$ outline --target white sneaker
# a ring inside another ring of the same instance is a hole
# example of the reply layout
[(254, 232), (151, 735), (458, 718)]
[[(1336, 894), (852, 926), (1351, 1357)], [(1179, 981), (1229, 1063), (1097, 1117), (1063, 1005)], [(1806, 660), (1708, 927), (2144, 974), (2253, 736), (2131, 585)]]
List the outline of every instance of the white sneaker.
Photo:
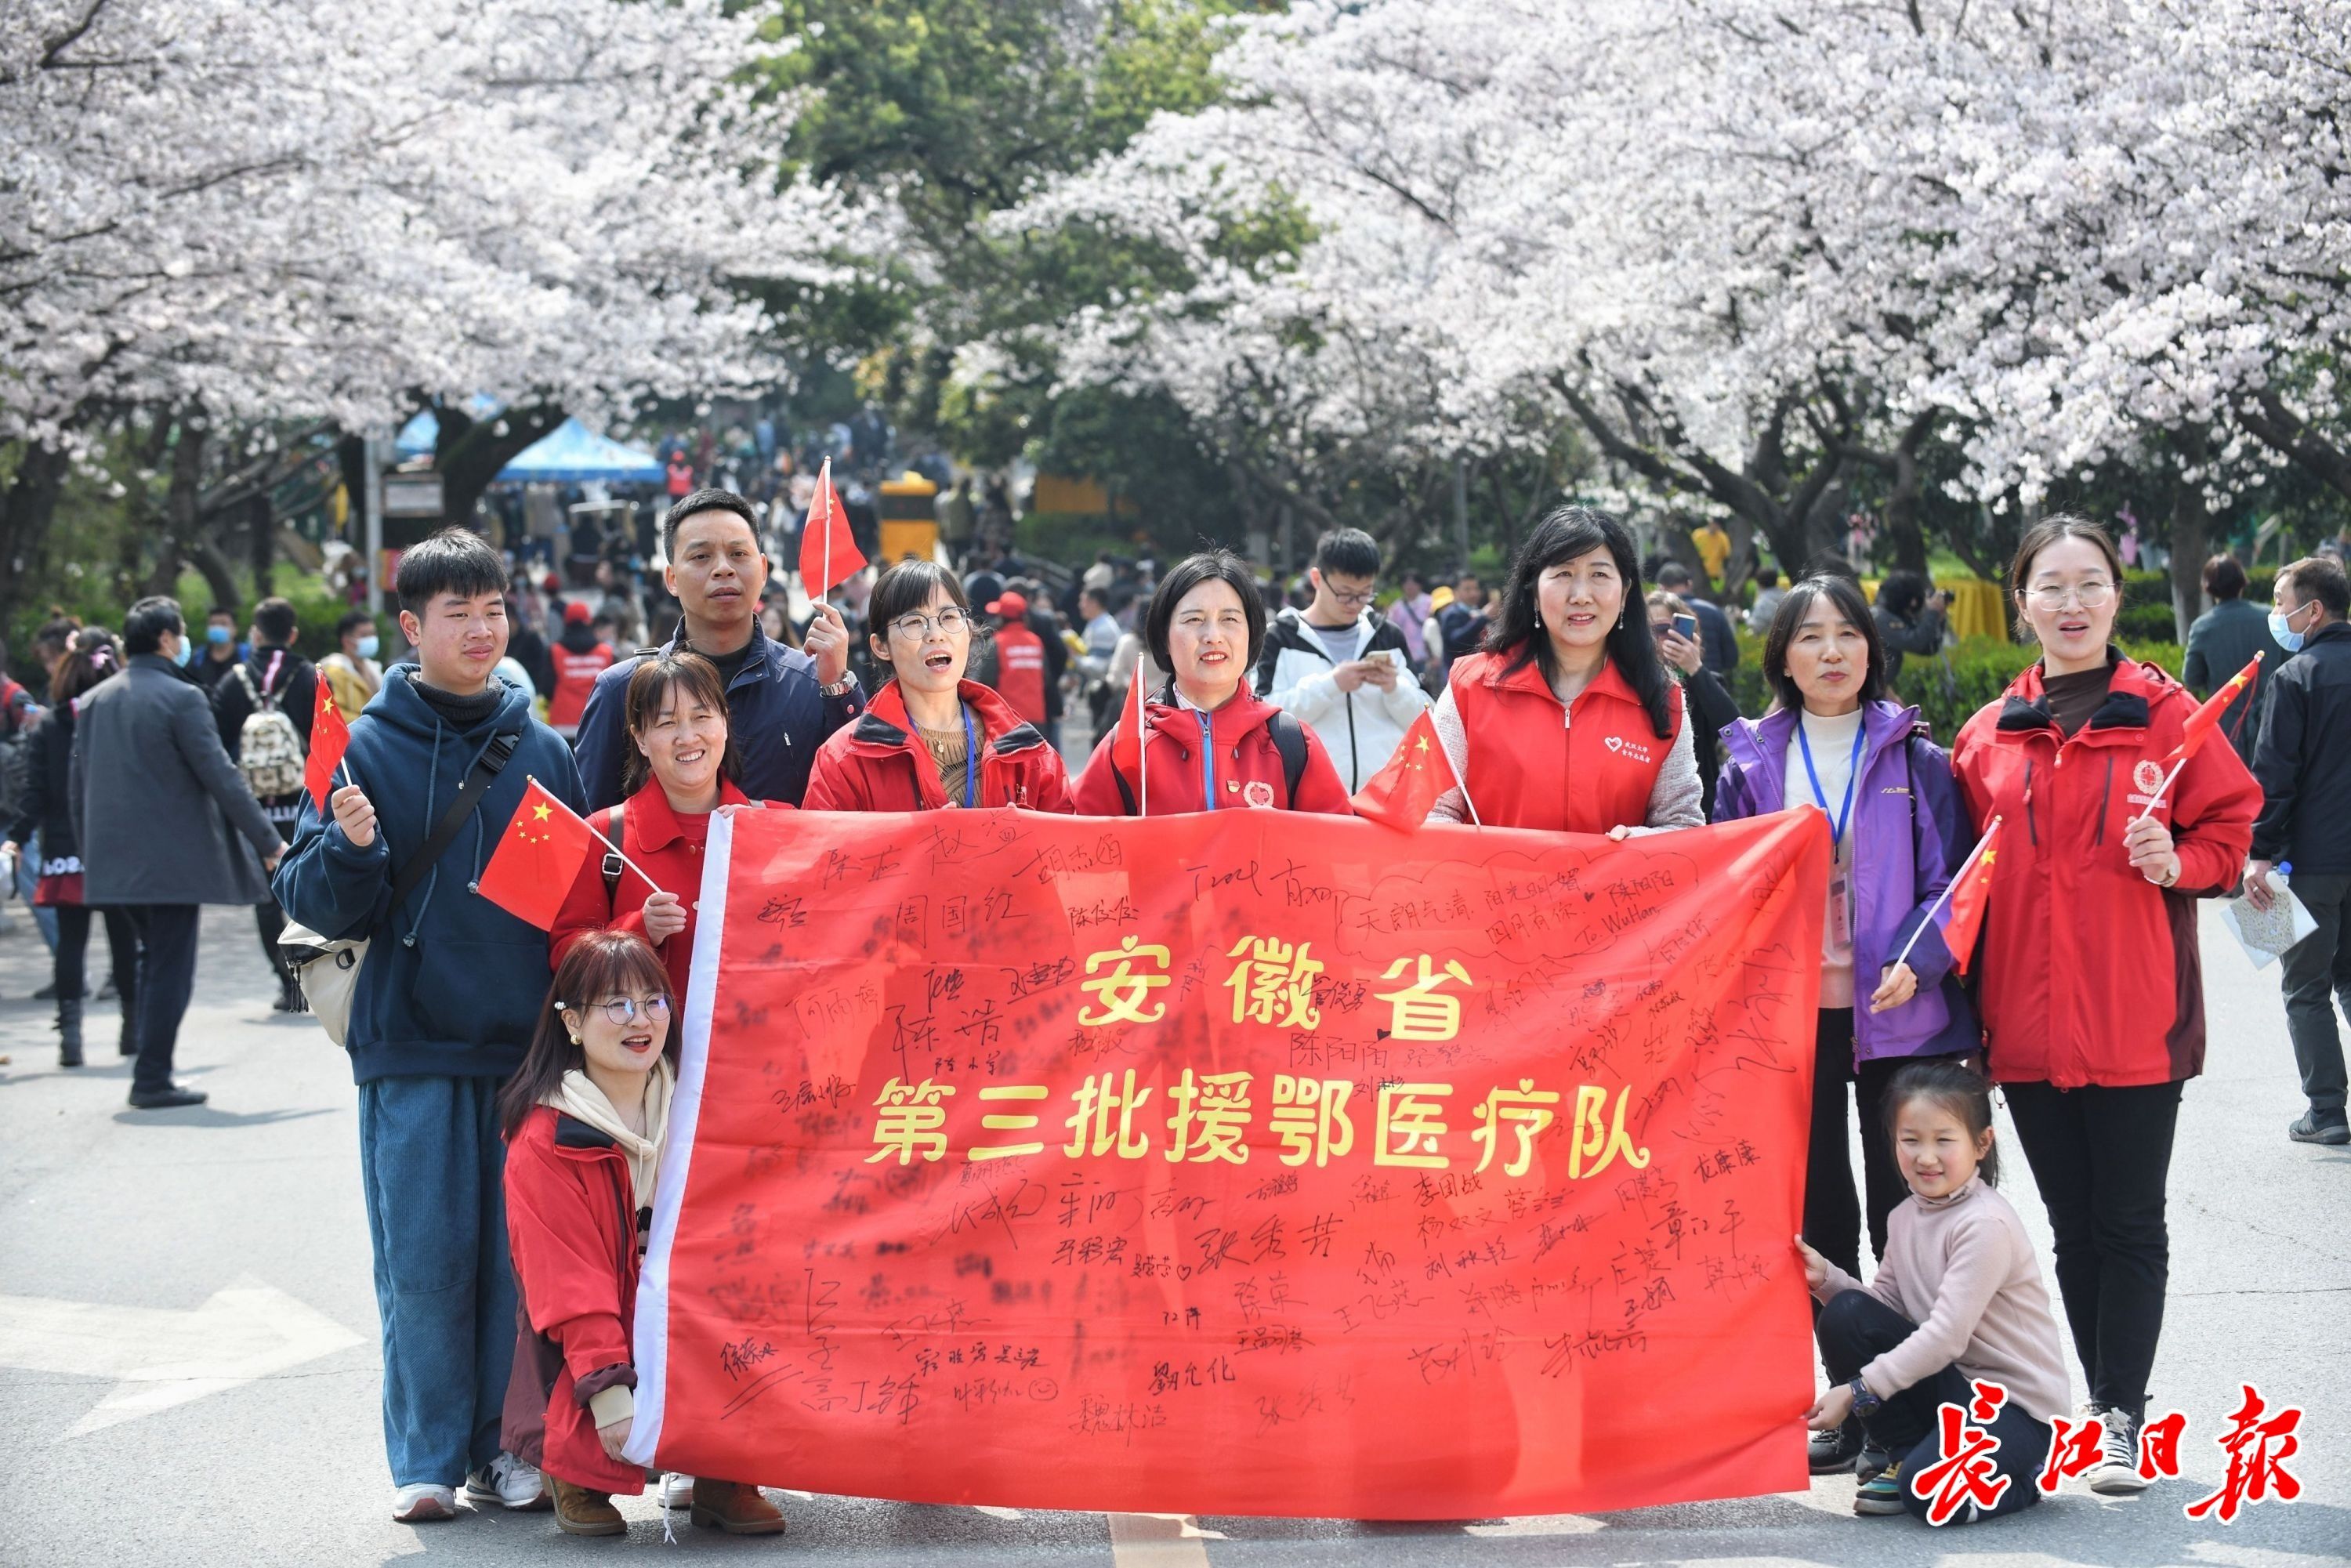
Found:
[(392, 1515), (396, 1522), (413, 1523), (452, 1520), (457, 1515), (455, 1490), (451, 1487), (428, 1483), (418, 1483), (397, 1488)]
[(695, 1478), (690, 1475), (669, 1472), (664, 1473), (657, 1490), (660, 1507), (665, 1510), (691, 1508)]
[(538, 1469), (503, 1451), (486, 1468), (470, 1473), (465, 1485), (468, 1500), (476, 1504), (496, 1502), (514, 1511), (531, 1511), (553, 1506)]
[(2103, 1495), (2129, 1495), (2144, 1491), (2149, 1483), (2139, 1474), (2139, 1423), (2124, 1411), (2105, 1407), (2096, 1412), (2103, 1427), (2100, 1460), (2087, 1472), (2086, 1482), (2092, 1492)]

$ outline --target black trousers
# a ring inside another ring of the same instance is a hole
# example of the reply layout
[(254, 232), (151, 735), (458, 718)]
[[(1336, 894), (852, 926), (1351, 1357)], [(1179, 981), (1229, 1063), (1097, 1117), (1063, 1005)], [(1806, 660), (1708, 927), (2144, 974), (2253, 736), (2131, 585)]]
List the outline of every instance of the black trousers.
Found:
[[(1912, 1059), (1872, 1060), (1855, 1065), (1854, 1009), (1823, 1009), (1819, 1011), (1802, 1225), (1805, 1243), (1856, 1278), (1860, 1275), (1860, 1240), (1865, 1215), (1874, 1256), (1883, 1257), (1890, 1213), (1908, 1196), (1884, 1123), (1886, 1092), (1894, 1075)], [(1846, 1124), (1846, 1085), (1853, 1085), (1858, 1099), (1864, 1169), (1863, 1194), (1855, 1195)]]
[(279, 904), (271, 898), (255, 905), (256, 921), (265, 956), (283, 985), (291, 985), (295, 978), (293, 970), (277, 941), (287, 922)]
[[(1943, 1404), (1967, 1405), (1974, 1393), (1967, 1376), (1949, 1364), (1934, 1375), (1887, 1398), (1861, 1422), (1869, 1437), (1901, 1464), (1904, 1508), (1915, 1517), (1926, 1519), (1931, 1500), (1917, 1496), (1907, 1483), (1941, 1458), (1938, 1412)], [(1822, 1306), (1814, 1327), (1823, 1364), (1833, 1380), (1846, 1384), (1876, 1356), (1899, 1345), (1917, 1330), (1915, 1323), (1865, 1291), (1844, 1291)], [(1981, 1427), (1999, 1445), (1988, 1457), (1997, 1474), (2010, 1480), (1995, 1505), (1955, 1517), (1955, 1521), (2014, 1513), (2041, 1500), (2037, 1479), (2047, 1455), (2052, 1429), (2011, 1401), (2001, 1406), (1991, 1422)]]
[(58, 937), (53, 958), (53, 978), (60, 998), (81, 998), (87, 989), (87, 948), (95, 915), (102, 917), (110, 949), (110, 972), (118, 992), (126, 999), (136, 996), (138, 940), (132, 922), (124, 911), (117, 908), (96, 909), (85, 904), (56, 904)]
[(133, 1092), (157, 1090), (170, 1086), (177, 1034), (191, 998), (197, 955), (200, 906), (183, 904), (141, 904), (124, 906), (142, 946), (137, 1008), (140, 1049), (134, 1065)]
[(2038, 1082), (2004, 1084), (2003, 1092), (2053, 1228), (2053, 1266), (2070, 1328), (2094, 1402), (2142, 1417), (2163, 1318), (2168, 1259), (2165, 1196), (2182, 1083), (2062, 1090)]

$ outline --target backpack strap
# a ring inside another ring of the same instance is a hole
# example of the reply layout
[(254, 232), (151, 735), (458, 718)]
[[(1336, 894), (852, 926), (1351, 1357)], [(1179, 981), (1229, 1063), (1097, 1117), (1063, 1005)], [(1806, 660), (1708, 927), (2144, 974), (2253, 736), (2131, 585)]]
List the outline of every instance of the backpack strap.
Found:
[(1280, 710), (1269, 722), (1268, 728), (1282, 761), (1286, 789), (1285, 804), (1294, 807), (1297, 791), (1308, 761), (1308, 746), (1302, 727), (1294, 716)]
[[(608, 913), (616, 903), (619, 885), (626, 870), (626, 863), (618, 853), (607, 849), (601, 859), (601, 873), (606, 894)], [(616, 804), (601, 814), (601, 831), (613, 845), (623, 843), (624, 803)]]
[(492, 738), (422, 846), (396, 873), (389, 909), (395, 912), (423, 879), (449, 846), (493, 782), (518, 748), (522, 738), (520, 732), (502, 732)]

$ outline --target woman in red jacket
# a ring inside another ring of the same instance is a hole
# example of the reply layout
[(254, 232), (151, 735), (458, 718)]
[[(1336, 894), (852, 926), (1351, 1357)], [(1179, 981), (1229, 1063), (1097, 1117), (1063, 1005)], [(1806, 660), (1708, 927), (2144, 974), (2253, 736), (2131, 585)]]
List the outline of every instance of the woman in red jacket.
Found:
[(1449, 789), (1431, 813), (1437, 819), (1624, 837), (1701, 824), (1703, 790), (1681, 688), (1669, 678), (1650, 632), (1635, 545), (1620, 521), (1590, 507), (1569, 506), (1553, 510), (1532, 532), (1511, 566), (1500, 612), (1480, 653), (1456, 659), (1432, 718), (1463, 789)]
[(2122, 560), (2105, 531), (2077, 517), (2053, 517), (2027, 532), (2010, 571), (2014, 604), (2043, 655), (1961, 728), (1951, 758), (1975, 822), (2001, 819), (1981, 937), (1980, 1003), (1991, 1073), (2001, 1084), (2052, 1222), (2056, 1275), (2092, 1401), (2105, 1424), (2104, 1458), (2088, 1480), (2101, 1493), (2140, 1490), (2136, 1461), (2168, 1276), (2164, 1192), (2183, 1082), (2201, 1071), (2205, 1043), (2196, 900), (2233, 885), (2241, 872), (2262, 794), (2231, 746), (2203, 745), (2164, 788), (2195, 698), (2160, 669), (2125, 658), (2109, 640), (2123, 582)]
[(674, 995), (684, 996), (693, 948), (694, 913), (701, 886), (710, 814), (719, 807), (752, 804), (733, 780), (738, 769), (721, 678), (714, 664), (691, 651), (676, 650), (645, 657), (626, 685), (622, 712), (631, 744), (622, 767), (627, 800), (590, 818), (592, 826), (628, 857), (591, 854), (585, 860), (550, 933), (551, 957), (558, 965), (582, 933), (609, 927), (640, 935), (661, 952)]
[(1253, 695), (1247, 680), (1268, 625), (1261, 597), (1244, 563), (1226, 550), (1194, 555), (1174, 569), (1160, 584), (1144, 620), (1144, 641), (1155, 662), (1173, 676), (1155, 697), (1137, 695), (1146, 727), (1138, 768), (1132, 738), (1121, 745), (1120, 729), (1136, 722), (1130, 713), (1098, 745), (1077, 783), (1075, 810), (1081, 814), (1107, 816), (1166, 815), (1246, 806), (1349, 814), (1352, 802), (1313, 730)]
[[(504, 1171), (507, 1230), (527, 1339), (518, 1351), (502, 1439), (548, 1475), (559, 1527), (571, 1535), (620, 1535), (627, 1528), (610, 1494), (643, 1492), (645, 1471), (622, 1457), (632, 1427), (635, 1375), (631, 1350), (634, 1298), (674, 1080), (664, 1048), (673, 1005), (665, 969), (642, 937), (632, 933), (604, 931), (584, 935), (564, 955), (529, 1051), (497, 1101), (507, 1150)], [(743, 1534), (779, 1532), (786, 1521), (755, 1485), (696, 1478), (691, 1504), (693, 1522)]]
[(1038, 729), (993, 689), (965, 678), (975, 631), (968, 601), (954, 574), (933, 561), (907, 560), (887, 570), (874, 584), (869, 608), (872, 653), (893, 673), (856, 723), (835, 731), (817, 752), (802, 804), (807, 810), (912, 811), (950, 808), (1016, 806), (1063, 813), (1071, 809), (1064, 763)]

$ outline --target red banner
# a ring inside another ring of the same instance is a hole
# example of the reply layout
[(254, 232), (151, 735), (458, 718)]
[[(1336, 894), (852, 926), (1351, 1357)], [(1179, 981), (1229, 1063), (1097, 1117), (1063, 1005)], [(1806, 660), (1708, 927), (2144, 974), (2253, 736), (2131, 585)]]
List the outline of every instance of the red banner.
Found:
[(636, 1323), (640, 1400), (630, 1457), (688, 1472), (900, 1500), (1088, 1510), (1404, 1519), (1572, 1511), (1802, 1489), (1812, 1356), (1805, 1290), (1789, 1239), (1799, 1227), (1828, 836), (1817, 811), (1626, 841), (1438, 825), (1407, 837), (1359, 821), (1249, 810), (1132, 823), (1004, 811), (895, 816), (727, 812), (713, 828), (686, 1018), (685, 1053)]

